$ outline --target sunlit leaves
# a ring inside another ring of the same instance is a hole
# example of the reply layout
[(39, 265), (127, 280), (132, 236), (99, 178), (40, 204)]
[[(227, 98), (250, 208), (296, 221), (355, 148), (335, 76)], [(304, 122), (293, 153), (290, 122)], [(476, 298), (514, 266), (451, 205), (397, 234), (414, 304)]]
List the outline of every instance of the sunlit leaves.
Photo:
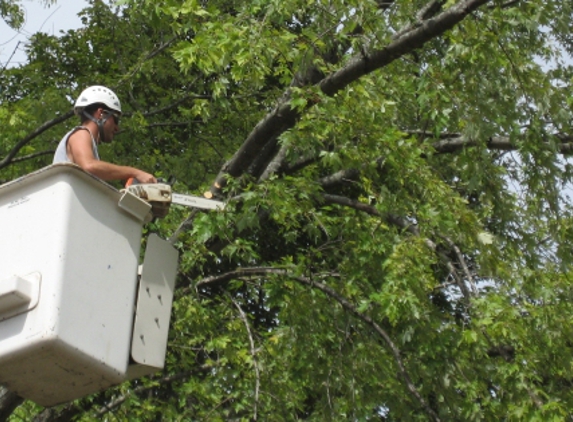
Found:
[(0, 0), (0, 16), (11, 28), (15, 29), (19, 29), (24, 22), (24, 13), (21, 8), (18, 0)]
[[(167, 238), (177, 233), (180, 266), (166, 368), (158, 377), (175, 376), (173, 381), (146, 380), (108, 391), (108, 399), (130, 396), (117, 412), (118, 418), (145, 420), (145, 414), (194, 420), (258, 420), (366, 420), (383, 416), (390, 420), (425, 420), (429, 417), (400, 374), (403, 366), (423, 399), (443, 420), (564, 419), (572, 406), (571, 323), (571, 208), (563, 193), (573, 174), (560, 152), (570, 142), (571, 106), (571, 67), (562, 54), (570, 48), (571, 7), (563, 1), (490, 2), (439, 38), (348, 85), (333, 96), (323, 94), (316, 82), (345, 66), (350, 59), (386, 46), (399, 29), (414, 23), (425, 1), (195, 1), (123, 1), (115, 13), (98, 1), (84, 15), (86, 28), (59, 38), (39, 34), (31, 40), (29, 65), (4, 73), (0, 119), (3, 123), (2, 153), (44, 121), (69, 109), (77, 89), (95, 78), (116, 88), (127, 110), (116, 143), (100, 148), (103, 158), (149, 169), (159, 176), (176, 176), (174, 191), (201, 195), (226, 165), (265, 117), (287, 111), (297, 114), (291, 121), (275, 120), (286, 129), (252, 153), (251, 165), (235, 178), (228, 177), (220, 196), (228, 202), (225, 211), (192, 214), (174, 206), (168, 217), (145, 227)], [(33, 154), (60, 138), (65, 128), (59, 127), (23, 147), (20, 154)], [(41, 159), (3, 169), (2, 178), (12, 178), (49, 162)], [(494, 140), (505, 139), (504, 150), (496, 149)], [(446, 11), (460, 2), (448, 1), (442, 6)], [(277, 157), (275, 170), (261, 175)], [(13, 416), (28, 415), (29, 404)], [(132, 392), (141, 385), (146, 394)]]

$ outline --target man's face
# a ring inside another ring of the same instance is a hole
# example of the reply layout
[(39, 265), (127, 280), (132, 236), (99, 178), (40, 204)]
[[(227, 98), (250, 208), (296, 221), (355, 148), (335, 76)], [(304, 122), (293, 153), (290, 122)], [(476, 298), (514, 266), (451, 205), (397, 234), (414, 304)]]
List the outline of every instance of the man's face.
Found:
[(100, 118), (106, 119), (104, 126), (104, 138), (103, 142), (107, 143), (112, 142), (115, 135), (119, 130), (119, 115), (115, 112), (107, 110), (102, 110)]

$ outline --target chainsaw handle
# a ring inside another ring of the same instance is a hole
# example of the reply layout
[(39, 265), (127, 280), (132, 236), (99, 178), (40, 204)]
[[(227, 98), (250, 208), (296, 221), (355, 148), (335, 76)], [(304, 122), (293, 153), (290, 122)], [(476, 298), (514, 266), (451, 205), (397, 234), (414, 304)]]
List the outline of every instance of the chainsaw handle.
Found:
[(133, 177), (129, 177), (126, 182), (125, 187), (126, 188), (132, 185), (136, 185), (140, 183), (139, 182), (136, 178)]
[[(157, 178), (157, 183), (159, 183), (166, 184), (171, 186), (175, 182), (175, 178), (173, 176), (169, 176), (171, 177), (166, 181), (162, 178)], [(125, 188), (126, 188), (132, 185), (136, 185), (141, 183), (136, 179), (137, 178), (131, 177), (126, 181)]]

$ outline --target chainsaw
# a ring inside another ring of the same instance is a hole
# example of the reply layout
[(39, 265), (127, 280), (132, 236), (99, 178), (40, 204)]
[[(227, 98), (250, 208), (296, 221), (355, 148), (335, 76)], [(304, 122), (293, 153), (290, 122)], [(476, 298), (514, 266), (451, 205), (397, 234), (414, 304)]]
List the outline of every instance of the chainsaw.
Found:
[(141, 184), (137, 179), (129, 178), (125, 186), (125, 190), (134, 195), (146, 201), (152, 205), (153, 216), (161, 218), (166, 216), (171, 205), (174, 204), (204, 210), (222, 210), (226, 207), (223, 202), (206, 198), (172, 192), (171, 184), (165, 183), (157, 183)]

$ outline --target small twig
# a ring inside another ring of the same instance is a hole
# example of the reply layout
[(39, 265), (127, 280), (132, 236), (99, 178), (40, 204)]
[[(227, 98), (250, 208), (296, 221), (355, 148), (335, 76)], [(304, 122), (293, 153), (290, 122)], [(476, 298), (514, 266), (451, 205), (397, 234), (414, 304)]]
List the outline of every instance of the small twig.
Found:
[(212, 420), (210, 418), (210, 416), (216, 409), (217, 409), (227, 402), (231, 400), (232, 400), (232, 396), (230, 396), (223, 400), (210, 410), (208, 414), (202, 419), (206, 421)]
[[(2, 75), (4, 73), (8, 66), (10, 62), (18, 50), (19, 47), (22, 42), (23, 41), (18, 41), (10, 56), (4, 65), (1, 71), (0, 70), (0, 75)], [(16, 36), (19, 34), (15, 35)]]
[[(189, 99), (212, 99), (212, 96), (208, 95), (191, 94), (187, 94), (173, 102), (163, 107), (149, 112), (143, 113), (143, 117), (148, 117), (162, 113), (168, 111), (173, 108), (179, 105)], [(130, 116), (127, 113), (126, 116)]]
[(256, 352), (255, 345), (253, 337), (248, 320), (244, 312), (238, 303), (229, 295), (228, 296), (232, 302), (238, 310), (241, 318), (246, 328), (249, 339), (250, 345), (250, 352), (253, 359), (253, 364), (255, 371), (256, 380), (255, 387), (255, 399), (253, 415), (253, 420), (256, 421), (257, 417), (260, 383), (260, 372), (258, 362), (256, 356)]
[[(454, 251), (466, 277), (471, 288), (473, 295), (477, 294), (477, 288), (475, 284), (474, 279), (471, 273), (464, 257), (460, 249), (449, 237), (445, 236), (439, 236), (443, 238)], [(460, 281), (463, 283), (463, 280)]]
[(489, 9), (493, 9), (498, 7), (502, 9), (511, 7), (516, 5), (520, 3), (522, 1), (520, 0), (511, 0), (506, 2), (501, 4), (502, 5), (497, 5), (493, 4), (488, 6)]
[(122, 85), (124, 83), (131, 81), (132, 77), (138, 72), (145, 62), (153, 58), (165, 50), (169, 47), (180, 37), (175, 36), (170, 39), (153, 50), (151, 51), (137, 63), (136, 63), (132, 69), (129, 73), (124, 75), (118, 84), (118, 85)]
[(183, 127), (188, 126), (193, 122), (188, 121), (185, 121), (181, 122), (162, 122), (152, 123), (145, 126), (146, 128), (163, 127)]

